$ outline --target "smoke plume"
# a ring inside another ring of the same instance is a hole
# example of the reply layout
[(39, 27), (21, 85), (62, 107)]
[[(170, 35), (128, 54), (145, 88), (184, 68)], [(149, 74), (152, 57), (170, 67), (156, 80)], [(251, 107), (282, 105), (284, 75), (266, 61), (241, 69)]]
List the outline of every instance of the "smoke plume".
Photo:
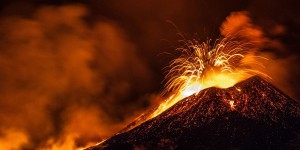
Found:
[(253, 52), (267, 59), (259, 59), (258, 61), (263, 64), (264, 67), (252, 66), (271, 77), (270, 82), (290, 96), (297, 97), (294, 88), (298, 88), (294, 84), (288, 80), (296, 77), (297, 73), (291, 73), (296, 71), (298, 66), (292, 65), (299, 61), (299, 57), (294, 55), (290, 55), (285, 57), (279, 57), (278, 52), (288, 51), (286, 45), (278, 38), (270, 38), (273, 37), (285, 35), (285, 26), (278, 24), (273, 24), (272, 28), (266, 29), (262, 26), (256, 25), (251, 18), (250, 13), (246, 11), (240, 12), (232, 12), (221, 25), (220, 32), (224, 37), (231, 36), (235, 36), (240, 38), (246, 42), (249, 42), (253, 44)]
[(150, 85), (142, 84), (146, 82), (151, 83), (151, 72), (136, 52), (135, 47), (126, 37), (124, 31), (113, 22), (105, 21), (99, 21), (90, 25), (84, 21), (85, 17), (89, 12), (83, 5), (66, 5), (64, 6), (45, 6), (38, 9), (28, 17), (20, 16), (12, 16), (2, 17), (0, 21), (1, 44), (0, 59), (0, 75), (1, 79), (0, 90), (0, 149), (72, 149), (85, 144), (89, 141), (100, 141), (116, 132), (126, 121), (126, 117), (134, 114), (142, 103), (136, 103), (135, 107), (130, 103), (123, 100), (132, 98), (138, 99), (138, 97), (132, 97), (132, 93), (139, 94), (143, 91), (136, 91), (136, 86), (142, 89), (149, 89)]
[[(296, 14), (300, 14), (297, 7), (291, 8), (287, 7), (286, 1), (276, 2), (267, 0), (250, 2), (246, 1), (239, 1), (233, 4), (225, 1), (154, 1), (146, 1), (142, 3), (136, 0), (122, 1), (94, 1), (90, 0), (80, 1), (84, 5), (76, 4), (72, 1), (43, 1), (31, 0), (25, 3), (17, 0), (16, 4), (10, 1), (0, 2), (0, 32), (0, 149), (73, 149), (87, 144), (91, 141), (100, 141), (110, 136), (121, 129), (143, 110), (150, 105), (159, 103), (161, 99), (154, 91), (160, 90), (160, 83), (163, 79), (163, 69), (170, 61), (171, 57), (160, 54), (166, 51), (176, 58), (176, 46), (160, 40), (164, 39), (176, 43), (178, 37), (173, 27), (165, 21), (170, 20), (184, 33), (190, 34), (197, 33), (201, 39), (214, 38), (220, 35), (226, 36), (231, 34), (236, 35), (243, 40), (255, 43), (257, 49), (255, 52), (270, 59), (265, 61), (263, 71), (273, 78), (271, 82), (286, 93), (295, 98), (299, 98), (299, 54), (297, 54), (299, 47), (299, 20)], [(220, 25), (221, 31), (217, 32)], [(235, 11), (246, 10), (241, 12)]]

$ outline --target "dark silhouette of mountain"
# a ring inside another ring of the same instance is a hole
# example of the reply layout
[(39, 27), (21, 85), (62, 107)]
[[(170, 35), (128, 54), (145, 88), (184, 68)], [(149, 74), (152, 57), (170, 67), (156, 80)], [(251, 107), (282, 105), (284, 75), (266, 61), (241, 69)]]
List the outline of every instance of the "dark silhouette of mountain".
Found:
[(286, 95), (269, 83), (257, 76), (254, 76), (237, 84), (234, 86), (226, 89), (210, 88), (200, 91), (197, 95), (193, 95), (180, 101), (170, 108), (156, 117), (149, 120), (128, 131), (117, 134), (98, 145), (88, 148), (90, 150), (97, 150), (101, 149), (105, 150), (116, 149), (195, 149), (199, 150), (204, 149), (294, 149), (300, 149), (300, 104)]

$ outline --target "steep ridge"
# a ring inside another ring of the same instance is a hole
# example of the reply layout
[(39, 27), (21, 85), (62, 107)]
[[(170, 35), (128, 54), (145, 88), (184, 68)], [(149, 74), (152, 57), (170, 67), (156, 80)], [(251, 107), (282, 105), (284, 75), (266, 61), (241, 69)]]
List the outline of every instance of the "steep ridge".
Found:
[(226, 89), (210, 88), (200, 91), (197, 95), (193, 95), (182, 100), (161, 114), (128, 131), (116, 135), (98, 145), (88, 148), (89, 150), (108, 149), (296, 149), (300, 148), (300, 104), (286, 95), (266, 81), (257, 76), (254, 76), (237, 84), (234, 86)]

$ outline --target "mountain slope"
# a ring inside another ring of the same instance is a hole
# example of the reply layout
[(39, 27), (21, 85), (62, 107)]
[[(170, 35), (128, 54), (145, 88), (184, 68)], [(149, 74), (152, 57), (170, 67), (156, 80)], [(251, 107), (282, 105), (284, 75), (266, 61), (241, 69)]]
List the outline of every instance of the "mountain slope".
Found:
[(144, 149), (296, 149), (300, 138), (298, 134), (300, 127), (300, 104), (296, 101), (290, 98), (273, 86), (259, 77), (255, 76), (239, 83), (233, 87), (225, 89), (211, 88), (203, 90), (196, 95), (193, 95), (182, 100), (158, 116), (149, 120), (129, 131), (114, 136), (99, 145), (89, 148), (94, 150), (101, 149), (133, 149), (137, 148)]

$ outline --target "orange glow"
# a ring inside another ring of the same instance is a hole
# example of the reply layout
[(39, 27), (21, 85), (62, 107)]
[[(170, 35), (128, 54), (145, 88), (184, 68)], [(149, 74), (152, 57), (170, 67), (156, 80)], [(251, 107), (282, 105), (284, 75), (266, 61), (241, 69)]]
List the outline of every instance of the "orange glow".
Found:
[(4, 136), (0, 137), (0, 150), (9, 150), (20, 149), (21, 146), (25, 144), (29, 141), (27, 136), (23, 133), (19, 131), (9, 130), (5, 130), (3, 133)]
[(76, 141), (75, 139), (79, 137), (74, 134), (68, 134), (63, 140), (54, 142), (53, 140), (49, 140), (47, 143), (48, 146), (42, 147), (43, 148), (38, 148), (38, 150), (83, 150), (87, 148), (96, 144), (98, 143), (94, 142), (89, 142), (83, 146), (78, 146), (76, 145)]
[(234, 110), (236, 105), (235, 105), (233, 100), (231, 100), (229, 101), (230, 107), (233, 111)]
[[(264, 77), (268, 77), (267, 75), (250, 67), (255, 65), (263, 67), (263, 65), (257, 60), (265, 58), (252, 54), (249, 48), (250, 43), (242, 43), (229, 38), (225, 38), (214, 45), (210, 47), (210, 42), (200, 44), (196, 41), (185, 41), (185, 47), (177, 49), (183, 52), (181, 56), (171, 62), (169, 67), (171, 68), (166, 76), (167, 81), (166, 86), (166, 93), (174, 93), (170, 97), (159, 105), (159, 106), (149, 118), (149, 119), (155, 117), (169, 108), (179, 101), (191, 95), (196, 94), (202, 90), (211, 87), (226, 88), (234, 86), (237, 83), (254, 75), (260, 75)], [(229, 103), (232, 109), (234, 109), (234, 101), (230, 101)], [(236, 89), (241, 93), (241, 89)]]

